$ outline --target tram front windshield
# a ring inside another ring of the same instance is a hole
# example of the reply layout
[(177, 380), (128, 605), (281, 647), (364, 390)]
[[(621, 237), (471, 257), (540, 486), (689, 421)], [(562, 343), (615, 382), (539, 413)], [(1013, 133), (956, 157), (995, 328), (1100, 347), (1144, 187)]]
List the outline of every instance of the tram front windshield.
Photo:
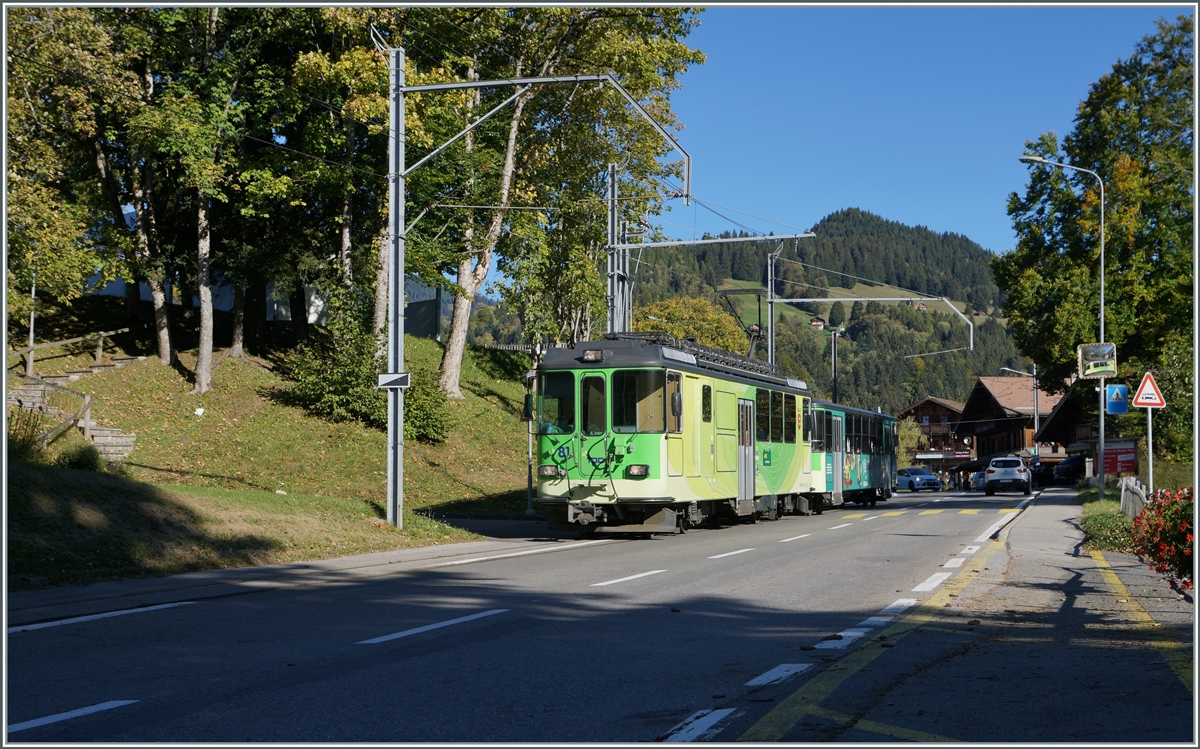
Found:
[(611, 393), (612, 429), (615, 433), (653, 432), (665, 431), (664, 384), (665, 378), (663, 370), (627, 370), (614, 372), (610, 375)]
[(553, 372), (539, 375), (537, 387), (537, 429), (539, 434), (572, 434), (575, 430), (575, 415), (576, 411), (574, 377), (570, 372)]

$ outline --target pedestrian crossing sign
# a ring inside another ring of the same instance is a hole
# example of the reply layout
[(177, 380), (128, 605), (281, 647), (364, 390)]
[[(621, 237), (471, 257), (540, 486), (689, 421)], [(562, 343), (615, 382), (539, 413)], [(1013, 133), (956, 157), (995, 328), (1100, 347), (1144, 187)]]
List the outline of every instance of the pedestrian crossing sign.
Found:
[(1106, 385), (1106, 413), (1111, 414), (1124, 414), (1128, 413), (1127, 407), (1128, 403), (1128, 389), (1126, 385)]

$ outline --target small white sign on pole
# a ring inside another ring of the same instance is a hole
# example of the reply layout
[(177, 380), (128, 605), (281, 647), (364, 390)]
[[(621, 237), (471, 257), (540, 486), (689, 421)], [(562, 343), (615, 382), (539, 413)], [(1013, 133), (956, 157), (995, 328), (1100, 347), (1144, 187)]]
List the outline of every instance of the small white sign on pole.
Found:
[(1148, 469), (1148, 486), (1149, 492), (1153, 493), (1154, 489), (1153, 474), (1152, 413), (1154, 408), (1160, 408), (1165, 407), (1166, 403), (1161, 391), (1158, 387), (1152, 373), (1146, 372), (1132, 401), (1135, 407), (1142, 407), (1147, 409), (1147, 447)]

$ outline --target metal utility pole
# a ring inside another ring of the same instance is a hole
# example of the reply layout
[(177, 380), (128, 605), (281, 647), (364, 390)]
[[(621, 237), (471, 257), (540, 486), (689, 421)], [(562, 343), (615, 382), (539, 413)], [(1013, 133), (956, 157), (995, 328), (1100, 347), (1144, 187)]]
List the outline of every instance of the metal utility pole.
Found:
[[(378, 375), (378, 388), (388, 390), (388, 469), (387, 522), (394, 527), (402, 528), (403, 488), (403, 390), (409, 386), (410, 375), (402, 371), (404, 364), (404, 312), (403, 289), (405, 238), (412, 225), (404, 227), (405, 195), (405, 180), (408, 175), (475, 128), (536, 84), (555, 83), (608, 82), (667, 140), (684, 156), (684, 198), (690, 205), (691, 159), (675, 140), (620, 84), (612, 74), (538, 77), (409, 86), (405, 86), (405, 55), (403, 47), (389, 47), (381, 33), (372, 25), (371, 34), (373, 43), (389, 62), (389, 128), (391, 135), (388, 160), (389, 195), (389, 314), (387, 360), (388, 372)], [(404, 95), (408, 92), (424, 92), (519, 85), (516, 93), (427, 154), (410, 167), (405, 167)]]
[(768, 347), (768, 364), (775, 365), (775, 351), (774, 340), (775, 326), (774, 303), (774, 286), (775, 280), (774, 273), (775, 263), (783, 250), (783, 244), (781, 241), (776, 250), (768, 255)]
[(844, 328), (840, 327), (833, 330), (832, 341), (832, 353), (831, 357), (832, 363), (832, 403), (838, 403), (838, 388), (836, 360), (837, 341)]
[(1039, 452), (1036, 437), (1037, 433), (1040, 428), (1039, 405), (1038, 399), (1039, 389), (1037, 378), (1037, 366), (1034, 362), (1032, 374), (1006, 367), (1001, 367), (1001, 370), (1032, 378), (1033, 389), (1034, 427), (1034, 439), (1033, 456), (1038, 456)]

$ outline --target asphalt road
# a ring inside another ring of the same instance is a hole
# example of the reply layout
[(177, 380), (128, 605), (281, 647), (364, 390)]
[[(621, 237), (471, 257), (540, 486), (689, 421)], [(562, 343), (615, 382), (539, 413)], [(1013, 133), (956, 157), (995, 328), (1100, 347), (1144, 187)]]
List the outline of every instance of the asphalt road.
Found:
[[(920, 719), (934, 689), (938, 706), (957, 699), (953, 683), (911, 687), (932, 663), (950, 663), (980, 628), (961, 621), (938, 625), (965, 587), (1010, 553), (988, 537), (1029, 503), (1022, 495), (943, 492), (899, 495), (873, 509), (842, 508), (814, 516), (696, 531), (674, 537), (580, 540), (537, 535), (495, 548), (430, 558), (401, 570), (361, 576), (326, 576), (283, 586), (234, 586), (201, 596), (164, 596), (163, 608), (133, 607), (136, 613), (77, 621), (59, 618), (7, 634), (7, 720), (9, 741), (59, 742), (598, 742), (778, 740), (990, 740), (1008, 736), (987, 721), (946, 722), (912, 729), (864, 718), (870, 710), (893, 709)], [(1162, 688), (1171, 700), (1192, 698), (1168, 670)]]

